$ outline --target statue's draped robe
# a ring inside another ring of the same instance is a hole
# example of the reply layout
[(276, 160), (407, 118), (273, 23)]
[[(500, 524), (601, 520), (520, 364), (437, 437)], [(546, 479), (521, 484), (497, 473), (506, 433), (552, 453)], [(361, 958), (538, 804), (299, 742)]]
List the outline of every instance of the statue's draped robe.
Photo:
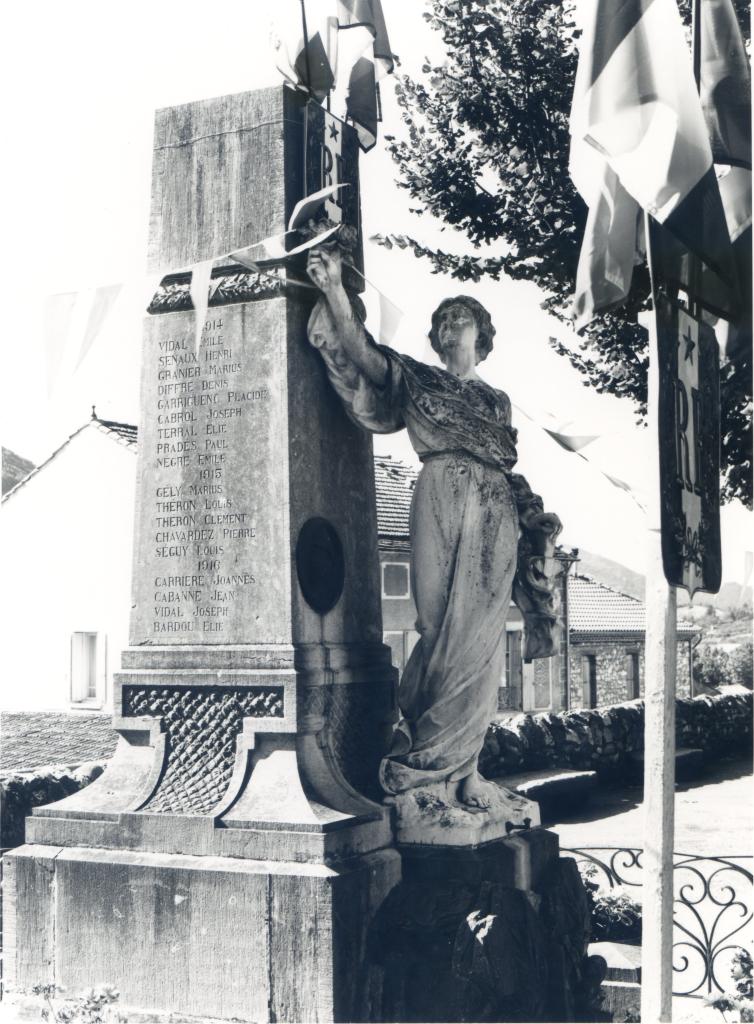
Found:
[(413, 495), (410, 530), (412, 543), (411, 582), (418, 615), (416, 626), (420, 637), (403, 672), (398, 697), (401, 714), (389, 756), (381, 763), (380, 780), (386, 792), (395, 793), (432, 782), (460, 780), (475, 769), (489, 723), (495, 715), (504, 659), (504, 626), (516, 571), (520, 515), (528, 506), (541, 511), (541, 500), (531, 493), (523, 478), (510, 472), (517, 459), (508, 396), (479, 380), (463, 380), (442, 369), (426, 365), (381, 346), (389, 367), (384, 387), (374, 387), (344, 354), (326, 307), (320, 299), (309, 323), (310, 342), (321, 351), (331, 382), (351, 418), (371, 432), (392, 432), (404, 427), (423, 464)]

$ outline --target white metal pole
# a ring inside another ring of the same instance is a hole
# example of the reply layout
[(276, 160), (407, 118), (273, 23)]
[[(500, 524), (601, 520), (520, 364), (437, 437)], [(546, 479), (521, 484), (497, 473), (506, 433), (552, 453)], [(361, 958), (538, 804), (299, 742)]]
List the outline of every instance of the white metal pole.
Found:
[[(648, 511), (646, 586), (645, 713), (644, 748), (644, 819), (643, 864), (641, 1020), (647, 1024), (672, 1021), (673, 889), (675, 748), (676, 628), (676, 591), (665, 581), (661, 549), (658, 420), (659, 382), (656, 317), (654, 307), (647, 320), (649, 332), (648, 427), (650, 442), (650, 501)], [(645, 226), (651, 277), (649, 218), (645, 214)]]

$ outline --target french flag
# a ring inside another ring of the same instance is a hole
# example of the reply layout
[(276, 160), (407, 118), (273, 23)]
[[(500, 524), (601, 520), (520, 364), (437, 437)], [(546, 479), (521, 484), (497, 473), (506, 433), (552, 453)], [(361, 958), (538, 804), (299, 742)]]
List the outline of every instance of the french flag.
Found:
[(622, 302), (629, 292), (636, 254), (639, 211), (646, 210), (676, 244), (695, 254), (727, 290), (731, 300), (722, 315), (730, 314), (738, 291), (736, 270), (713, 160), (708, 129), (694, 78), (691, 57), (675, 0), (593, 0), (586, 7), (571, 117), (570, 174), (590, 209), (580, 261), (574, 305), (577, 327), (585, 325), (595, 314)]

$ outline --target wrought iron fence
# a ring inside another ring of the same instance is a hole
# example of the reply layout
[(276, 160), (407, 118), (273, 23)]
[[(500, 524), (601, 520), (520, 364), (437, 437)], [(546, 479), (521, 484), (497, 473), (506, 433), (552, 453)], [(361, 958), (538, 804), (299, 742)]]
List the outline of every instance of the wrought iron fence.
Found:
[[(674, 857), (674, 926), (673, 967), (679, 988), (674, 987), (674, 995), (715, 994), (731, 988), (730, 968), (734, 954), (752, 944), (752, 872), (746, 868), (754, 859), (751, 855), (701, 856), (675, 852)], [(609, 847), (565, 848), (561, 852), (575, 858), (582, 873), (588, 872), (603, 890), (623, 889), (640, 904), (642, 880), (642, 849)]]
[(4, 975), (3, 952), (3, 855), (8, 852), (8, 848), (0, 848), (0, 1002), (4, 994)]

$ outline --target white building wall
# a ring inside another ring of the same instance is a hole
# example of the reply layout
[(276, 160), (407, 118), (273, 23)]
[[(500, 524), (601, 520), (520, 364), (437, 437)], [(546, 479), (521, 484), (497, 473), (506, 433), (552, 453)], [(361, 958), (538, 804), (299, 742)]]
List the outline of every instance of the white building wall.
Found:
[[(130, 607), (131, 567), (136, 451), (92, 422), (81, 430), (45, 465), (2, 503), (0, 557), (5, 607), (0, 622), (0, 660), (3, 682), (0, 692), (0, 710), (73, 710), (112, 709), (112, 674), (120, 668), (120, 652), (127, 644)], [(71, 658), (73, 633), (97, 633), (96, 696), (79, 702), (72, 700)]]

